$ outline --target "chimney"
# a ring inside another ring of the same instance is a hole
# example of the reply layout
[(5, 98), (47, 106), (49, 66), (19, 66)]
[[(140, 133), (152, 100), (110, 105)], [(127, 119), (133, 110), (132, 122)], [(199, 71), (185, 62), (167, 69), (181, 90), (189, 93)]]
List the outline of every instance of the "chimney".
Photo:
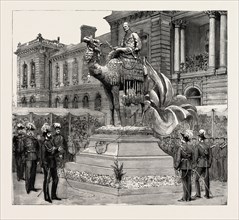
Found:
[(97, 31), (96, 27), (86, 25), (82, 25), (80, 28), (81, 32), (81, 42), (83, 42), (83, 38), (87, 36), (90, 37), (88, 36), (93, 36), (91, 37), (95, 38), (95, 32)]
[(57, 37), (57, 41), (59, 44), (60, 40), (60, 37)]

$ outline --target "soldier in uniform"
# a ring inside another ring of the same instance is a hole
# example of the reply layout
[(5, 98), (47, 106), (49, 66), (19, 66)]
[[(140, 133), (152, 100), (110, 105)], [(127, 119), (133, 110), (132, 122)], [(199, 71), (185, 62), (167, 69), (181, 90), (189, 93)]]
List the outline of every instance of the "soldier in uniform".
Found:
[(24, 145), (25, 131), (25, 127), (22, 123), (18, 123), (17, 126), (17, 136), (16, 134), (13, 138), (13, 151), (15, 158), (16, 167), (17, 175), (17, 179), (18, 181), (22, 180), (26, 180), (24, 178), (24, 168), (25, 164), (24, 151)]
[(53, 142), (54, 146), (58, 148), (57, 161), (57, 166), (60, 167), (64, 167), (64, 163), (66, 162), (67, 158), (67, 145), (65, 139), (61, 133), (61, 127), (60, 123), (54, 123), (53, 126), (55, 130), (55, 135), (53, 137)]
[(39, 191), (33, 186), (35, 185), (36, 171), (37, 167), (37, 163), (39, 159), (39, 145), (38, 141), (34, 136), (35, 125), (32, 123), (28, 122), (26, 126), (26, 136), (24, 140), (25, 150), (24, 149), (25, 155), (25, 184), (26, 190), (29, 195), (30, 191)]
[(220, 180), (226, 182), (227, 180), (227, 143), (226, 138), (222, 138), (224, 137), (220, 138), (221, 141), (220, 146), (220, 161), (219, 159), (221, 166), (220, 164), (221, 170), (221, 175)]
[(195, 159), (196, 167), (195, 174), (196, 172), (195, 183), (195, 187), (196, 193), (194, 197), (192, 198), (201, 198), (201, 196), (199, 180), (202, 174), (203, 176), (204, 174), (204, 180), (203, 182), (205, 186), (205, 193), (204, 197), (208, 199), (210, 198), (210, 194), (209, 196), (210, 190), (209, 171), (210, 166), (211, 168), (212, 158), (212, 151), (209, 145), (205, 143), (206, 138), (205, 135), (205, 130), (201, 129), (198, 136), (199, 137), (199, 141), (197, 146), (195, 150)]
[(190, 144), (190, 141), (193, 136), (193, 134), (191, 130), (187, 130), (183, 133), (181, 133), (182, 137), (181, 139), (181, 143), (175, 156), (174, 161), (174, 168), (177, 170), (181, 170), (181, 177), (183, 185), (183, 196), (179, 201), (178, 199), (179, 202), (186, 201), (190, 201), (192, 200), (191, 195), (192, 188), (191, 177), (191, 173), (193, 161), (193, 153), (192, 144)]
[[(59, 179), (57, 173), (57, 160), (56, 162), (57, 154), (59, 153), (58, 149), (53, 143), (51, 132), (51, 127), (46, 123), (42, 126), (41, 130), (43, 134), (44, 139), (42, 147), (42, 164), (44, 172), (44, 179), (43, 186), (44, 198), (46, 202), (52, 203), (52, 200), (61, 200), (61, 199), (57, 197), (56, 192)], [(50, 179), (52, 176), (52, 182), (51, 195), (50, 197), (49, 191), (49, 187)]]
[(131, 55), (135, 58), (137, 58), (137, 56), (142, 47), (142, 43), (137, 33), (133, 32), (132, 31), (129, 26), (128, 22), (124, 22), (123, 24), (123, 28), (125, 32), (125, 34), (121, 42), (120, 47), (115, 47), (113, 51), (109, 54), (110, 59), (119, 57), (120, 54)]

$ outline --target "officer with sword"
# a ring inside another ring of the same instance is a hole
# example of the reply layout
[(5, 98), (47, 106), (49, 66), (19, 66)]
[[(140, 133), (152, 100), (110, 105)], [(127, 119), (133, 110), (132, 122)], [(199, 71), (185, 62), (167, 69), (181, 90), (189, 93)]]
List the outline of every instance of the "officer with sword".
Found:
[[(56, 193), (57, 191), (57, 187), (59, 179), (57, 173), (57, 157), (59, 154), (59, 150), (62, 150), (55, 146), (54, 145), (52, 139), (51, 128), (49, 124), (45, 123), (42, 127), (41, 130), (43, 134), (44, 140), (42, 147), (42, 165), (44, 172), (44, 179), (43, 186), (44, 198), (46, 202), (52, 203), (52, 200), (61, 200), (61, 199), (57, 197)], [(52, 182), (51, 195), (50, 197), (49, 188), (50, 178), (52, 178)]]
[(209, 145), (209, 144), (206, 143), (205, 130), (201, 129), (199, 132), (198, 136), (199, 138), (198, 139), (199, 141), (195, 150), (195, 156), (196, 168), (194, 171), (196, 175), (195, 180), (195, 187), (196, 193), (193, 197), (194, 199), (201, 198), (200, 185), (199, 180), (203, 174), (204, 177), (203, 182), (203, 183), (205, 187), (205, 193), (204, 197), (207, 199), (211, 198), (210, 195), (210, 189), (209, 170), (210, 166), (211, 168), (212, 160), (212, 150)]
[(181, 178), (183, 186), (183, 197), (177, 201), (180, 201), (178, 202), (190, 201), (192, 200), (191, 195), (192, 188), (191, 177), (193, 162), (193, 148), (192, 150), (193, 145), (190, 142), (193, 136), (193, 132), (191, 130), (187, 130), (183, 133), (181, 133), (182, 138), (181, 139), (181, 143), (178, 149), (174, 158), (174, 168), (179, 171), (181, 171)]

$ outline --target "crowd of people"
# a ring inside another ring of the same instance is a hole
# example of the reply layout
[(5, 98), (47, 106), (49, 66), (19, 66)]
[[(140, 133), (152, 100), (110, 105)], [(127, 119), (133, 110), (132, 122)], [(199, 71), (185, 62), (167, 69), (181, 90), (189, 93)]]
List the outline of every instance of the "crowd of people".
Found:
[[(41, 142), (35, 137), (34, 132), (36, 128), (34, 124), (30, 122), (27, 122), (26, 125), (19, 123), (17, 125), (17, 134), (13, 138), (13, 152), (15, 157), (17, 176), (18, 181), (25, 180), (25, 188), (28, 195), (31, 191), (39, 191), (35, 187), (35, 182), (37, 169), (37, 165), (40, 164), (44, 174), (43, 188), (44, 196), (45, 201), (52, 203), (52, 200), (62, 200), (56, 195), (58, 182), (57, 168), (63, 168), (68, 156), (67, 145), (65, 139), (61, 133), (61, 127), (60, 123), (54, 123), (51, 127), (47, 122), (41, 128), (43, 140)], [(51, 194), (50, 196), (49, 189), (49, 183), (52, 178), (52, 183)], [(52, 126), (54, 129), (54, 136), (52, 133)]]

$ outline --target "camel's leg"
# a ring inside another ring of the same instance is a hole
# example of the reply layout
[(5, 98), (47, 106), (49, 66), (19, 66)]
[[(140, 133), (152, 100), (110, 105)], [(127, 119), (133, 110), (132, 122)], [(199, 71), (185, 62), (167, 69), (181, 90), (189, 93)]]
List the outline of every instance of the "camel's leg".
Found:
[(105, 93), (108, 99), (110, 112), (110, 125), (115, 125), (114, 118), (114, 108), (113, 99), (113, 95), (109, 88), (104, 87)]
[(120, 108), (119, 95), (119, 86), (113, 86), (111, 92), (112, 90), (113, 98), (113, 102), (114, 108), (117, 114), (120, 124), (121, 126), (122, 124), (120, 112)]

